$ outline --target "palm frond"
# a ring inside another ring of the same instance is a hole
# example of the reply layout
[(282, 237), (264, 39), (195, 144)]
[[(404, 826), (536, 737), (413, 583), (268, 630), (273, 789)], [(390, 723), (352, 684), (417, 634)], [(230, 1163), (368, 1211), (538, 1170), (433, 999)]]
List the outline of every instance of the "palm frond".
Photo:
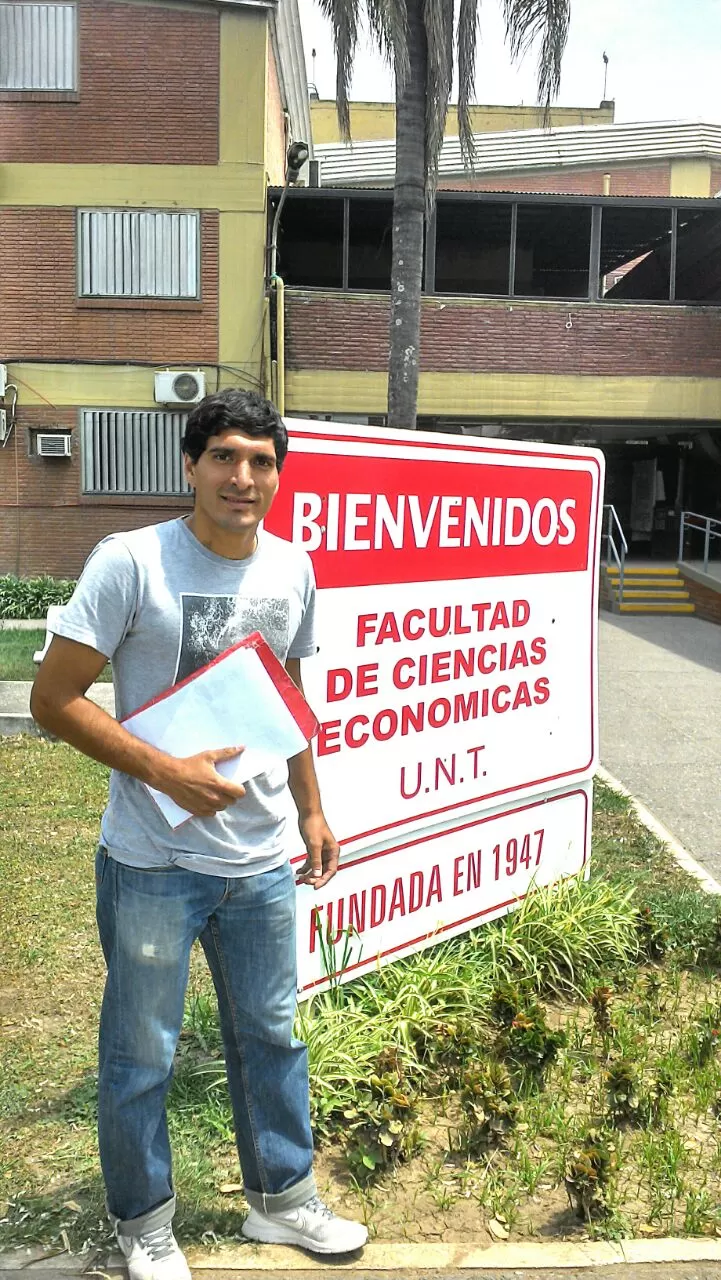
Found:
[(358, 37), (360, 0), (318, 0), (321, 10), (331, 23), (336, 57), (336, 107), (341, 135), (345, 141), (350, 141), (350, 115), (348, 95)]
[(371, 35), (385, 60), (393, 69), (397, 82), (401, 87), (405, 85), (409, 72), (407, 29), (408, 18), (406, 0), (365, 0), (369, 28)]
[(427, 200), (430, 205), (434, 197), (437, 178), (438, 163), (444, 135), (453, 74), (453, 28), (454, 6), (453, 0), (424, 0), (423, 15), (427, 47), (426, 106), (426, 132)]
[(464, 165), (472, 170), (475, 157), (475, 144), (469, 108), (474, 96), (479, 0), (460, 0), (457, 23), (456, 39), (458, 74), (458, 103), (457, 110), (461, 151)]
[(539, 101), (547, 111), (551, 101), (557, 94), (560, 86), (562, 57), (567, 40), (570, 18), (570, 0), (503, 0), (503, 12), (511, 54), (514, 59), (521, 58), (536, 41), (540, 39), (540, 47), (538, 61), (538, 91)]

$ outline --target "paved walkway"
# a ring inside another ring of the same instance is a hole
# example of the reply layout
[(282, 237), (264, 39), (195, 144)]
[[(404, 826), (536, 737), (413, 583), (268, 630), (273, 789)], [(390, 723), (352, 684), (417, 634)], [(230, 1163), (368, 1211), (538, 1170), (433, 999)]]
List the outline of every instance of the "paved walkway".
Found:
[(600, 627), (600, 719), (602, 764), (642, 801), (716, 879), (721, 879), (721, 627), (692, 617), (622, 617), (602, 613)]

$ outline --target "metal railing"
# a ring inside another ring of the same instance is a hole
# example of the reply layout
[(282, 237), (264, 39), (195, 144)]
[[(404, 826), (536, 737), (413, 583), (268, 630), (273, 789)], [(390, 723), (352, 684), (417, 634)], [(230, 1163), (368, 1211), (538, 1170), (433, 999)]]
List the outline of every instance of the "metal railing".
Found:
[(680, 518), (679, 545), (678, 559), (683, 562), (684, 556), (684, 543), (687, 532), (700, 532), (704, 534), (704, 553), (703, 564), (704, 572), (708, 572), (708, 568), (711, 538), (721, 538), (721, 520), (708, 517), (693, 512), (683, 511)]
[(612, 558), (618, 568), (619, 572), (619, 602), (623, 597), (625, 563), (628, 552), (628, 547), (621, 524), (614, 506), (610, 504), (605, 504), (603, 510), (606, 523), (605, 533), (606, 541), (606, 566), (610, 567)]

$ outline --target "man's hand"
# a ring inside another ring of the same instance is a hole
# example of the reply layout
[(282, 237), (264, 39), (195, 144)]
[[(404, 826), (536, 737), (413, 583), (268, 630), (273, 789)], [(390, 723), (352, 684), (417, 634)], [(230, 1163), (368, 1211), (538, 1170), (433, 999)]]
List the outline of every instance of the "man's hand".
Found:
[(215, 768), (216, 763), (237, 757), (244, 750), (243, 746), (205, 751), (190, 757), (169, 759), (155, 786), (182, 807), (198, 817), (209, 817), (227, 808), (246, 794), (244, 787), (223, 777)]
[(309, 884), (316, 890), (324, 886), (336, 874), (340, 852), (338, 844), (328, 826), (321, 811), (312, 815), (299, 818), (299, 829), (307, 850), (307, 859), (297, 872), (297, 884)]

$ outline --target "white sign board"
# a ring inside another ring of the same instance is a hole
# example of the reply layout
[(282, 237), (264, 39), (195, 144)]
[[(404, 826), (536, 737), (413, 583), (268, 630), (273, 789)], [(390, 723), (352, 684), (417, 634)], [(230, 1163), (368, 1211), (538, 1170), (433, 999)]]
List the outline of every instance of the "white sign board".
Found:
[(322, 726), (314, 747), (326, 816), (347, 855), (413, 830), (492, 809), (593, 776), (597, 758), (596, 659), (599, 512), (604, 458), (595, 451), (288, 420), (292, 443), (268, 528), (308, 549), (317, 575), (320, 655), (302, 667), (306, 695)]
[(317, 894), (307, 885), (298, 889), (298, 987), (302, 999), (327, 985), (329, 978), (342, 982), (507, 913), (521, 903), (532, 885), (546, 885), (584, 870), (590, 851), (591, 784), (584, 783), (574, 789), (456, 824), (441, 832), (418, 836), (378, 852), (370, 852), (342, 865), (334, 879)]

